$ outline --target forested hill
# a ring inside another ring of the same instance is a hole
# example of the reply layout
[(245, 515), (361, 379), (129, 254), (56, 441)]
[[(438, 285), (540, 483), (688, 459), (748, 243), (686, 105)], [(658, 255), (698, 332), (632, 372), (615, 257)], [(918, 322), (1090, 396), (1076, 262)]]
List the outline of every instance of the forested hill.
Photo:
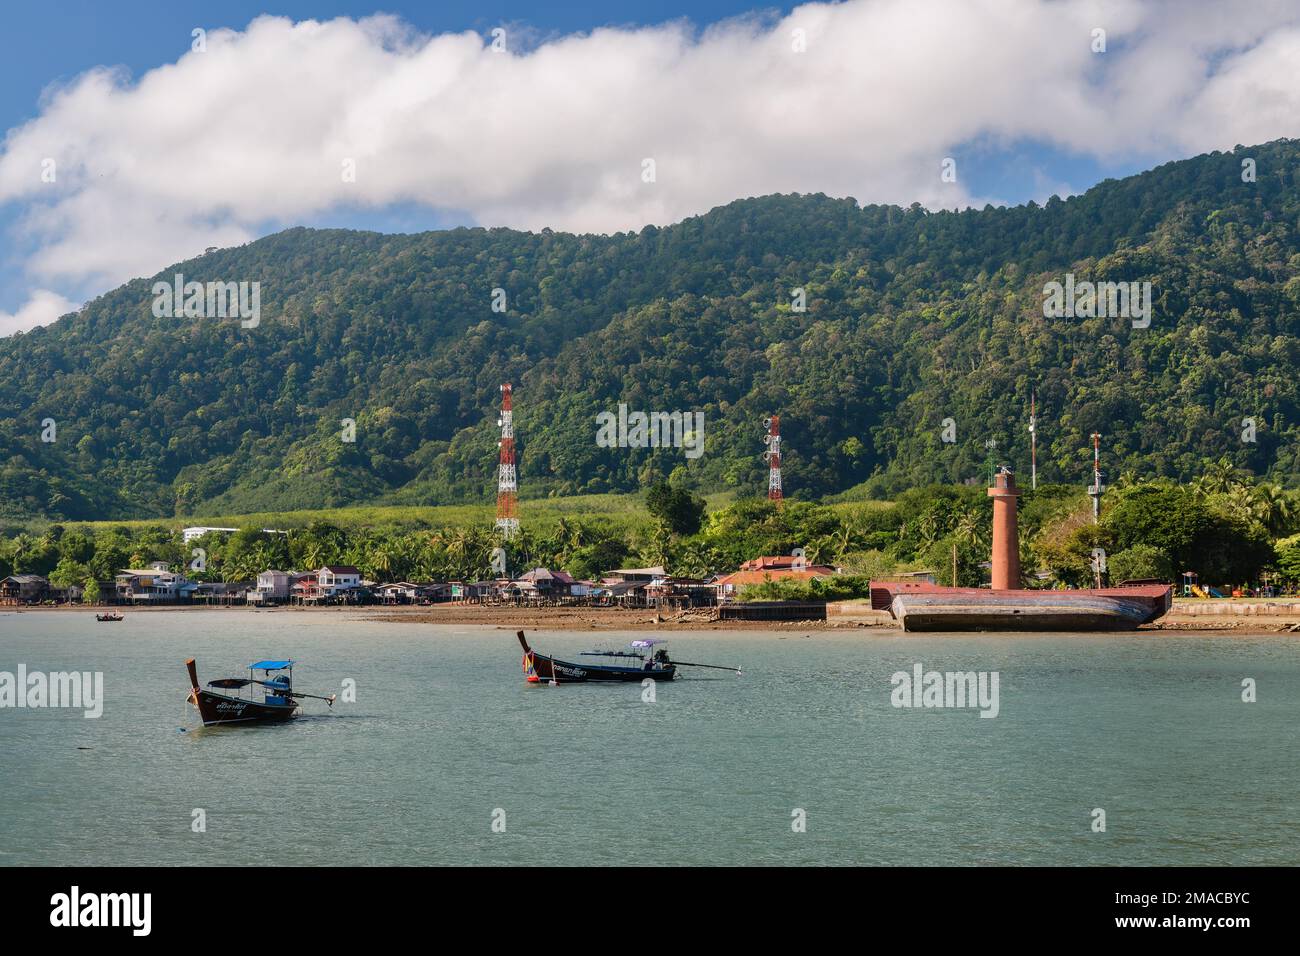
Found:
[[(869, 482), (865, 491), (887, 495), (914, 484), (981, 476), (991, 438), (999, 458), (1027, 468), (1029, 390), (1038, 391), (1040, 477), (1086, 483), (1090, 431), (1102, 431), (1111, 472), (1189, 477), (1220, 456), (1293, 485), (1300, 472), (1296, 371), (1300, 350), (1300, 141), (1279, 142), (1182, 161), (1040, 206), (932, 213), (812, 195), (744, 199), (669, 227), (606, 237), (469, 228), (407, 236), (298, 228), (178, 264), (106, 294), (49, 327), (0, 341), (0, 513), (75, 519), (275, 510), (362, 502), (425, 503), (484, 500), (494, 494), (498, 384), (513, 381), (522, 497), (630, 490), (682, 466), (699, 487), (763, 491), (762, 419), (781, 414), (786, 487), (792, 495), (818, 496)], [(706, 449), (692, 461), (680, 450), (598, 448), (595, 416), (622, 401), (632, 410), (704, 412)], [(248, 330), (230, 319), (154, 318), (152, 286), (181, 272), (187, 281), (258, 281), (261, 291), (261, 324)], [(1154, 305), (1149, 329), (1122, 318), (1043, 318), (1043, 286), (1070, 273), (1080, 281), (1152, 282)], [(356, 420), (355, 444), (338, 438), (345, 417)], [(1241, 441), (1245, 417), (1256, 419), (1256, 442)], [(1243, 183), (1242, 160), (1254, 159), (1257, 181)], [(944, 418), (954, 419), (956, 442), (941, 442)], [(505, 290), (507, 312), (491, 310), (496, 287)], [(806, 312), (790, 308), (797, 288), (806, 289)], [(56, 421), (55, 441), (41, 441), (44, 419)]]

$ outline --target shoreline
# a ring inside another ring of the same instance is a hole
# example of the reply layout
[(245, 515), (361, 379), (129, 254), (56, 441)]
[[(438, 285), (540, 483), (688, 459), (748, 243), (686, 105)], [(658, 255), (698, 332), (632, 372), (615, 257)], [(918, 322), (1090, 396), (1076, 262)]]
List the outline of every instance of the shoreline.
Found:
[[(573, 607), (526, 608), (506, 605), (352, 606), (258, 608), (239, 605), (207, 606), (104, 607), (71, 605), (16, 607), (0, 607), (0, 615), (33, 613), (90, 614), (113, 611), (127, 615), (175, 612), (271, 615), (291, 615), (308, 619), (333, 620), (344, 614), (351, 620), (401, 624), (474, 625), (504, 629), (554, 630), (600, 632), (605, 630), (684, 631), (854, 631), (904, 633), (887, 611), (873, 611), (852, 601), (828, 606), (827, 620), (765, 621), (761, 620), (727, 621), (715, 620), (708, 609), (669, 613), (648, 609)], [(1255, 636), (1300, 633), (1300, 605), (1284, 614), (1261, 615), (1224, 613), (1206, 606), (1207, 613), (1189, 613), (1185, 607), (1178, 607), (1156, 622), (1133, 631), (1098, 632), (1120, 634), (1228, 634)], [(1053, 632), (1022, 632), (1028, 637)]]

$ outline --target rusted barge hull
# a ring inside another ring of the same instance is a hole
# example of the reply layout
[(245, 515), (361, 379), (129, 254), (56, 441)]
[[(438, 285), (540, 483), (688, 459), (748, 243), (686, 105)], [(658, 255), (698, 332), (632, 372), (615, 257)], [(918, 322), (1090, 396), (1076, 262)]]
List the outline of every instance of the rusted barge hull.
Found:
[(1100, 631), (1133, 630), (1166, 614), (1171, 604), (1171, 590), (1167, 585), (1066, 591), (1009, 589), (954, 588), (922, 583), (871, 582), (872, 607), (890, 611), (906, 631), (951, 631), (976, 630), (1027, 631)]

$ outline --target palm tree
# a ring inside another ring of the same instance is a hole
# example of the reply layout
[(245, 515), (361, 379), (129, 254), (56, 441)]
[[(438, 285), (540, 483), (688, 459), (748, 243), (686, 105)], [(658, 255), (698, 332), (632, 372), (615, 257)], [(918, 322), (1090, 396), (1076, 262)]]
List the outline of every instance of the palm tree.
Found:
[(313, 536), (307, 540), (303, 549), (304, 559), (309, 568), (317, 569), (325, 564), (328, 550), (324, 542), (318, 538)]
[(862, 531), (860, 517), (855, 514), (844, 518), (837, 530), (832, 533), (831, 538), (834, 549), (834, 555), (837, 562), (841, 560), (846, 553), (856, 550), (861, 543)]
[(974, 549), (979, 550), (988, 546), (988, 524), (978, 509), (972, 507), (964, 509), (958, 513), (953, 525), (952, 534), (958, 543), (971, 545)]
[(13, 565), (16, 572), (22, 573), (27, 567), (24, 560), (34, 548), (36, 542), (27, 532), (20, 532), (13, 540), (12, 554), (13, 558)]
[(917, 523), (916, 530), (921, 540), (923, 548), (928, 548), (940, 535), (940, 524), (938, 516), (932, 508), (922, 516)]
[(1221, 497), (1227, 506), (1236, 516), (1245, 521), (1256, 521), (1257, 502), (1255, 490), (1245, 485), (1238, 484), (1225, 493), (1221, 493)]
[(389, 542), (381, 540), (369, 549), (368, 560), (370, 570), (374, 572), (376, 577), (386, 581), (391, 579), (391, 574), (395, 562), (394, 555)]
[(1195, 493), (1203, 497), (1213, 494), (1229, 494), (1235, 489), (1244, 485), (1244, 473), (1231, 462), (1228, 456), (1224, 455), (1216, 461), (1206, 464), (1201, 475), (1193, 481), (1192, 488)]
[(1271, 534), (1276, 536), (1284, 532), (1290, 525), (1293, 516), (1290, 498), (1277, 483), (1259, 485), (1253, 489), (1251, 515)]
[(455, 569), (456, 577), (470, 577), (469, 568), (470, 562), (469, 558), (472, 541), (472, 536), (469, 530), (463, 527), (459, 527), (450, 532), (445, 538), (445, 548), (449, 566)]

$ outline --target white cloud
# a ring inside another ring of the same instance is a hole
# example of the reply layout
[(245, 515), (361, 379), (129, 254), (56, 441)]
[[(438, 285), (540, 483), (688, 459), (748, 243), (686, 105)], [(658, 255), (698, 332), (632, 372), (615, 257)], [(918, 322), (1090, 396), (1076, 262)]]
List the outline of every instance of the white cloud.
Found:
[[(476, 33), (423, 36), (391, 17), (320, 22), (261, 17), (242, 31), (210, 31), (206, 52), (192, 52), (133, 81), (113, 70), (94, 70), (46, 96), (40, 116), (7, 134), (0, 151), (0, 202), (18, 203), (26, 273), (42, 285), (111, 284), (150, 273), (213, 245), (230, 245), (340, 207), (411, 203), (466, 212), (482, 224), (608, 232), (670, 222), (742, 196), (803, 190), (933, 207), (983, 203), (960, 178), (962, 143), (1031, 140), (1099, 158), (1165, 158), (1300, 133), (1300, 10), (1282, 1), (1223, 7), (1215, 0), (1157, 3), (1134, 0), (856, 0), (796, 7), (789, 15), (737, 19), (699, 32), (685, 23), (550, 38), (529, 49), (498, 54)], [(944, 156), (958, 158), (959, 182), (939, 181)], [(1106, 29), (1108, 53), (1091, 52), (1092, 30)], [(642, 159), (656, 160), (657, 182), (641, 182)], [(46, 157), (57, 161), (57, 182), (41, 182)], [(792, 51), (793, 31), (806, 30), (807, 53)], [(356, 183), (340, 176), (346, 158), (356, 160)]]
[(49, 324), (61, 316), (77, 310), (77, 304), (52, 291), (41, 289), (32, 293), (29, 300), (14, 313), (0, 312), (0, 337), (26, 331)]

